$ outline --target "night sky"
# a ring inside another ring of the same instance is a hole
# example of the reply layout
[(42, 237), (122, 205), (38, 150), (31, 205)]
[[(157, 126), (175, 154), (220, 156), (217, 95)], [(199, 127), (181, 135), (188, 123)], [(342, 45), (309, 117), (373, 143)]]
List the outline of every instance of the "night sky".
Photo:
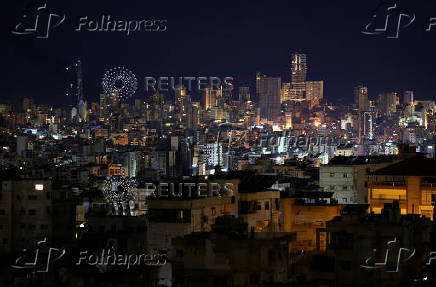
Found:
[[(66, 14), (66, 20), (59, 27), (51, 29), (49, 39), (37, 39), (32, 35), (14, 35), (10, 32), (20, 20), (26, 8), (31, 1), (7, 0), (1, 9), (2, 32), (1, 51), (1, 101), (14, 101), (24, 96), (32, 96), (40, 103), (64, 104), (65, 80), (64, 68), (76, 59), (82, 60), (86, 99), (94, 101), (101, 91), (101, 79), (105, 71), (116, 66), (125, 66), (137, 75), (139, 87), (136, 96), (145, 97), (144, 86), (144, 76), (234, 76), (234, 85), (254, 85), (256, 70), (272, 76), (281, 76), (283, 81), (290, 81), (289, 63), (291, 51), (300, 51), (308, 54), (308, 80), (325, 80), (325, 98), (335, 102), (352, 102), (353, 86), (363, 83), (368, 86), (371, 99), (379, 92), (414, 90), (417, 99), (436, 99), (436, 25), (433, 32), (425, 32), (427, 17), (436, 17), (436, 0), (414, 0), (402, 1), (398, 4), (408, 13), (417, 15), (413, 25), (401, 30), (399, 39), (388, 39), (383, 35), (365, 35), (360, 32), (363, 26), (371, 21), (372, 12), (380, 5), (380, 0), (300, 1), (200, 1), (97, 1), (45, 1), (51, 10)], [(166, 32), (137, 32), (128, 36), (123, 32), (75, 32), (81, 16), (98, 19), (104, 14), (120, 20), (167, 19), (167, 28)]]

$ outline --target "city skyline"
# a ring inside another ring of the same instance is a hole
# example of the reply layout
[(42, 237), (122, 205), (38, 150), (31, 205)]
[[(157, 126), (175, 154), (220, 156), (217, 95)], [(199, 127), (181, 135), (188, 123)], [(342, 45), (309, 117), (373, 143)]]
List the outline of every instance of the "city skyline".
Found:
[(95, 1), (10, 0), (2, 10), (3, 32), (0, 110), (0, 286), (18, 287), (87, 286), (201, 287), (356, 286), (363, 287), (436, 286), (436, 212), (436, 4), (435, 0), (305, 1), (177, 2), (164, 1)]
[[(250, 86), (254, 92), (256, 71), (282, 79), (283, 83), (290, 82), (291, 75), (289, 66), (292, 52), (307, 53), (308, 79), (324, 79), (324, 98), (334, 102), (353, 103), (353, 87), (362, 84), (368, 86), (370, 98), (385, 92), (413, 90), (417, 99), (435, 99), (436, 89), (431, 83), (435, 77), (434, 62), (431, 52), (436, 42), (436, 33), (420, 30), (425, 24), (425, 17), (431, 16), (429, 11), (436, 10), (429, 1), (418, 4), (402, 0), (400, 4), (406, 11), (413, 11), (417, 16), (416, 25), (402, 31), (399, 39), (388, 39), (384, 36), (363, 34), (360, 29), (372, 18), (372, 14), (380, 3), (375, 1), (353, 3), (339, 2), (333, 4), (314, 2), (286, 4), (280, 3), (223, 4), (208, 10), (194, 3), (171, 4), (179, 9), (165, 9), (166, 2), (159, 4), (151, 2), (146, 10), (137, 2), (137, 11), (147, 11), (133, 13), (128, 9), (120, 9), (119, 4), (109, 0), (103, 12), (98, 6), (79, 1), (76, 7), (47, 0), (47, 6), (67, 14), (66, 22), (50, 33), (49, 39), (39, 39), (12, 34), (10, 30), (20, 19), (26, 4), (11, 6), (4, 18), (6, 22), (4, 35), (10, 44), (3, 53), (5, 68), (1, 77), (5, 90), (3, 99), (11, 101), (24, 94), (31, 94), (45, 102), (56, 102), (61, 105), (60, 95), (64, 93), (64, 76), (61, 71), (79, 58), (83, 63), (84, 94), (87, 99), (96, 100), (101, 91), (101, 79), (105, 71), (116, 66), (124, 66), (134, 72), (140, 80), (146, 76), (233, 76), (236, 86)], [(105, 13), (120, 18), (167, 18), (167, 30), (163, 32), (145, 32), (128, 36), (117, 33), (74, 32), (78, 19), (84, 15), (95, 18)], [(145, 97), (142, 89), (138, 89), (136, 96)], [(241, 16), (243, 25), (234, 25)], [(340, 25), (346, 18), (347, 26)], [(318, 9), (307, 9), (313, 5)]]

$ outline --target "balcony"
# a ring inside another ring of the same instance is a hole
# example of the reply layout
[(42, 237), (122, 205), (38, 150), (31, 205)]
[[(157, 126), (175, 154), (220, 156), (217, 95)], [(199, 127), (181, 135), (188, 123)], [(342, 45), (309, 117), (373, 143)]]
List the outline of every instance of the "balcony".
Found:
[(378, 187), (378, 188), (382, 187), (393, 188), (405, 188), (407, 187), (407, 183), (404, 181), (387, 181), (383, 182), (373, 182), (370, 184), (374, 187)]
[(376, 194), (371, 196), (371, 200), (387, 200), (391, 201), (394, 200), (405, 201), (407, 200), (407, 196), (406, 195), (402, 195), (384, 194)]

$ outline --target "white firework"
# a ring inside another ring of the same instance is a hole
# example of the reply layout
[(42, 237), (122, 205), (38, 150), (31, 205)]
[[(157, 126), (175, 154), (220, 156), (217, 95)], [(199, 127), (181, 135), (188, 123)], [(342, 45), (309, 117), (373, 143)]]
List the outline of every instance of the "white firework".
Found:
[(135, 194), (134, 190), (136, 187), (136, 180), (131, 178), (125, 177), (109, 177), (104, 181), (103, 186), (103, 196), (107, 202), (114, 202), (127, 203), (135, 200)]
[(107, 94), (118, 94), (120, 101), (124, 101), (128, 99), (133, 96), (137, 89), (137, 78), (133, 72), (123, 67), (116, 67), (107, 71), (104, 75), (102, 81), (102, 85), (103, 91)]

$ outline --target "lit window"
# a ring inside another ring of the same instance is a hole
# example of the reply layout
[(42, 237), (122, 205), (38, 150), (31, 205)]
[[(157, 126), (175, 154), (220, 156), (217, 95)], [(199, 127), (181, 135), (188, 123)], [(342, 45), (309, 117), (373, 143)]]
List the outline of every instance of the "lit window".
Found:
[(35, 190), (42, 191), (44, 189), (44, 185), (42, 184), (35, 184)]

